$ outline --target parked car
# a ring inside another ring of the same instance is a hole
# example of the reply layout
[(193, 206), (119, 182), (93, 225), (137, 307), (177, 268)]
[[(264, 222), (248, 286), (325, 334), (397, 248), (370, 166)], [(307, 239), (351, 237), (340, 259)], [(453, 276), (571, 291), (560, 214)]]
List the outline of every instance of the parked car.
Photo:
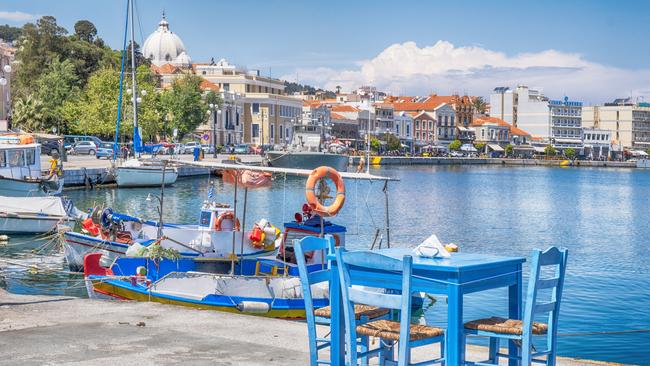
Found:
[(463, 157), (465, 156), (464, 153), (457, 151), (451, 151), (449, 154), (450, 157)]
[(41, 145), (41, 153), (44, 154), (51, 155), (53, 151), (60, 153), (59, 148), (60, 150), (59, 141), (60, 140), (43, 139), (41, 139), (38, 141)]
[(236, 154), (249, 154), (251, 151), (249, 145), (245, 144), (239, 144), (234, 147), (234, 151), (232, 151)]
[(184, 144), (183, 154), (193, 154), (194, 150), (194, 148), (199, 147), (201, 147), (201, 144), (199, 142), (191, 141)]
[(76, 155), (86, 154), (91, 155), (95, 155), (98, 149), (96, 144), (92, 141), (79, 141), (74, 144), (71, 149), (71, 154)]
[(102, 142), (99, 146), (96, 153), (96, 159), (105, 158), (111, 159), (113, 156), (113, 151), (114, 153), (113, 146), (114, 148), (113, 143), (107, 142)]
[(215, 150), (214, 151), (214, 146), (205, 144), (202, 144), (201, 147), (204, 152), (204, 154), (213, 154)]
[(64, 146), (66, 150), (68, 150), (73, 147), (75, 143), (82, 141), (91, 141), (95, 143), (95, 146), (100, 146), (103, 141), (101, 141), (98, 137), (94, 136), (86, 135), (64, 135)]

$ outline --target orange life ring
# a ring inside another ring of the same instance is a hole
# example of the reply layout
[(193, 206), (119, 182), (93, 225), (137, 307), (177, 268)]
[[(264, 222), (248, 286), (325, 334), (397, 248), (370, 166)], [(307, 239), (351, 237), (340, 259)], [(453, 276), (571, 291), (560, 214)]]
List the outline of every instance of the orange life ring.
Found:
[[(325, 217), (333, 216), (337, 214), (343, 206), (345, 199), (345, 189), (344, 182), (340, 174), (333, 168), (325, 166), (321, 166), (313, 170), (310, 174), (307, 181), (305, 193), (307, 201), (310, 207), (318, 214)], [(334, 181), (337, 191), (335, 200), (330, 206), (323, 206), (318, 200), (315, 193), (315, 187), (318, 181), (327, 178), (328, 178)]]
[(234, 220), (235, 224), (234, 225), (234, 231), (240, 231), (241, 227), (239, 219), (235, 219), (234, 212), (230, 211), (228, 211), (219, 215), (215, 221), (214, 229), (217, 231), (221, 231), (221, 226), (224, 219), (227, 219)]

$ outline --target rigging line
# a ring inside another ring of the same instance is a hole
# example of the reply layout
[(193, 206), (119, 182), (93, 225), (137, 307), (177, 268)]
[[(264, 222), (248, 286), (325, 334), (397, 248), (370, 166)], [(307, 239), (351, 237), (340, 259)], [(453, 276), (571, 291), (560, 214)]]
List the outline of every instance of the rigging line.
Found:
[(117, 109), (116, 128), (113, 152), (113, 160), (116, 160), (118, 151), (119, 136), (120, 122), (122, 115), (123, 84), (124, 78), (124, 74), (126, 54), (126, 44), (128, 31), (129, 11), (129, 1), (132, 0), (127, 0), (125, 28), (124, 34), (122, 51), (121, 60), (121, 67), (119, 85), (118, 107)]
[[(141, 42), (140, 44), (141, 54), (142, 52), (142, 48), (144, 44), (142, 27), (141, 25), (141, 21), (138, 4), (137, 2), (134, 2), (135, 8), (136, 18), (137, 16), (137, 22), (140, 34), (140, 36), (139, 34)], [(134, 1), (136, 0), (131, 0)]]

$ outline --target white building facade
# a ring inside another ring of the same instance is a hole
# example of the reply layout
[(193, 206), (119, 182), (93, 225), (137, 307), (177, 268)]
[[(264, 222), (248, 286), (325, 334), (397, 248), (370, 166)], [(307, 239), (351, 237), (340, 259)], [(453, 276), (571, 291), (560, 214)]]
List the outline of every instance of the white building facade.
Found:
[(549, 116), (550, 120), (549, 127), (549, 132), (550, 142), (557, 148), (570, 148), (583, 149), (582, 122), (582, 111), (583, 103), (578, 101), (571, 101), (566, 97), (562, 100), (553, 100), (549, 101)]
[(549, 121), (549, 100), (537, 89), (533, 89), (523, 85), (518, 85), (516, 89), (512, 90), (507, 87), (496, 87), (490, 97), (490, 116), (501, 119), (514, 126), (529, 132), (532, 136), (546, 138), (550, 138)]

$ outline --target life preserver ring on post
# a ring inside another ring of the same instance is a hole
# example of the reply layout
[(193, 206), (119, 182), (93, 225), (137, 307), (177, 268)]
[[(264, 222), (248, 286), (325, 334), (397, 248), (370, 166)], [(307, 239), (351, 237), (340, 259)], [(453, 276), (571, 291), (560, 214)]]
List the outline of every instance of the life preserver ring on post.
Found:
[(230, 211), (228, 211), (219, 215), (215, 221), (214, 229), (217, 231), (221, 231), (221, 227), (223, 220), (228, 219), (233, 220), (234, 222), (234, 231), (240, 231), (241, 227), (239, 219), (235, 219), (234, 212)]
[[(343, 179), (337, 171), (330, 167), (322, 166), (313, 170), (309, 176), (306, 184), (306, 188), (305, 192), (307, 201), (310, 207), (318, 214), (325, 217), (333, 216), (337, 214), (343, 206), (345, 199), (345, 188)], [(315, 186), (321, 179), (325, 179), (327, 178), (331, 179), (335, 183), (337, 191), (335, 200), (330, 206), (323, 206), (319, 201), (315, 193)]]

